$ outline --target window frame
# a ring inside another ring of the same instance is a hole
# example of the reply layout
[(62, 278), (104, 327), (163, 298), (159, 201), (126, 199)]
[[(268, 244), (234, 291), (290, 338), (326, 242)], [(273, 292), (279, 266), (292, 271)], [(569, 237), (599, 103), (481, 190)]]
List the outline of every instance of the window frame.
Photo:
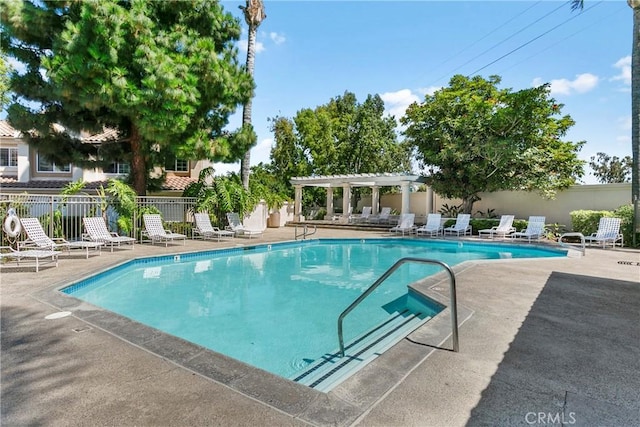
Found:
[[(1, 160), (0, 161), (0, 167), (17, 167), (18, 165), (18, 148), (16, 147), (0, 147), (0, 150), (7, 150), (7, 163), (6, 165), (2, 164)], [(14, 164), (12, 164), (12, 160), (16, 160)], [(1, 158), (2, 160), (2, 156), (0, 156), (0, 160)]]
[[(71, 173), (72, 169), (71, 162), (63, 166), (59, 165), (52, 161), (47, 160), (45, 156), (41, 155), (40, 153), (36, 153), (36, 172), (41, 173), (53, 173), (66, 174)], [(51, 165), (51, 170), (45, 170), (41, 169), (41, 161), (48, 161)], [(62, 168), (66, 166), (68, 170)]]

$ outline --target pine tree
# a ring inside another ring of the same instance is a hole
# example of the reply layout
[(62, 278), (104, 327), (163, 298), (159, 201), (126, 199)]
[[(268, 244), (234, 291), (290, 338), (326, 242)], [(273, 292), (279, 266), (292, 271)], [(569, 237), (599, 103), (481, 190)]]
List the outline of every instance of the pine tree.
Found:
[[(131, 165), (131, 182), (138, 194), (146, 194), (149, 173), (169, 157), (234, 161), (240, 158), (248, 148), (241, 131), (237, 135), (223, 132), (230, 114), (253, 95), (253, 80), (238, 61), (234, 43), (240, 36), (240, 23), (217, 2), (206, 0), (158, 1), (134, 0), (126, 1), (104, 0), (97, 2), (58, 1), (20, 2), (1, 0), (2, 44), (9, 55), (26, 65), (26, 73), (12, 76), (11, 91), (22, 99), (8, 108), (9, 122), (26, 135), (29, 143), (52, 161), (87, 166), (103, 166), (114, 161), (128, 161)], [(118, 130), (113, 139), (100, 145), (80, 143), (83, 133), (101, 132), (106, 128)]]

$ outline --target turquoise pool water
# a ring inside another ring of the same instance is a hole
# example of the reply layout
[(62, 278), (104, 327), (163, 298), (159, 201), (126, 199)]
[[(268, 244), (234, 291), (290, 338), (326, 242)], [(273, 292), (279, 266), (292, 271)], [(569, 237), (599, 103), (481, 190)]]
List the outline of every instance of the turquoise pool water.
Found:
[[(64, 288), (63, 292), (95, 305), (284, 377), (293, 378), (310, 364), (337, 351), (337, 319), (340, 313), (396, 261), (407, 256), (437, 259), (452, 266), (467, 260), (564, 256), (567, 252), (520, 246), (398, 239), (323, 240), (257, 246), (141, 259), (132, 261)], [(347, 343), (406, 307), (407, 299), (407, 285), (442, 270), (434, 265), (408, 264), (403, 266), (345, 319), (344, 328)], [(433, 316), (443, 308), (437, 304), (422, 300), (422, 316)]]

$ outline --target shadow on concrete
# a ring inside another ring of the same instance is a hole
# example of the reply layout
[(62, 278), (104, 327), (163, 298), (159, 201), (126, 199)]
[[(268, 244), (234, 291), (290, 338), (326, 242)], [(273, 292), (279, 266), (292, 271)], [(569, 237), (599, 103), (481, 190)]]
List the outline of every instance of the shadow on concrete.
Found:
[[(0, 337), (1, 354), (0, 359), (1, 367), (1, 425), (47, 425), (53, 416), (44, 412), (38, 413), (33, 410), (41, 405), (37, 402), (47, 399), (47, 407), (59, 407), (62, 412), (68, 403), (63, 394), (56, 391), (76, 380), (83, 369), (83, 361), (68, 357), (68, 353), (61, 349), (67, 345), (70, 335), (68, 330), (54, 326), (56, 322), (43, 319), (41, 312), (31, 311), (22, 307), (7, 305), (2, 308), (0, 315), (2, 330)], [(33, 325), (39, 322), (52, 322), (47, 333), (43, 333), (43, 327)], [(50, 400), (59, 399), (59, 405)]]
[(557, 425), (561, 424), (615, 426), (640, 425), (640, 283), (553, 272), (533, 305), (478, 403), (472, 411), (467, 425)]

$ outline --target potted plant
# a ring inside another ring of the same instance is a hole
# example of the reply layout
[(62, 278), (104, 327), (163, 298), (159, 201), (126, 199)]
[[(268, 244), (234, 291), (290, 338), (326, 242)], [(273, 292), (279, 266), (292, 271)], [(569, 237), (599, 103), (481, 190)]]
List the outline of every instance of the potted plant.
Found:
[(267, 227), (272, 228), (279, 228), (281, 219), (280, 210), (284, 204), (286, 200), (282, 195), (277, 193), (272, 192), (268, 192), (262, 195), (262, 196), (267, 206), (269, 213), (269, 215), (267, 223)]

